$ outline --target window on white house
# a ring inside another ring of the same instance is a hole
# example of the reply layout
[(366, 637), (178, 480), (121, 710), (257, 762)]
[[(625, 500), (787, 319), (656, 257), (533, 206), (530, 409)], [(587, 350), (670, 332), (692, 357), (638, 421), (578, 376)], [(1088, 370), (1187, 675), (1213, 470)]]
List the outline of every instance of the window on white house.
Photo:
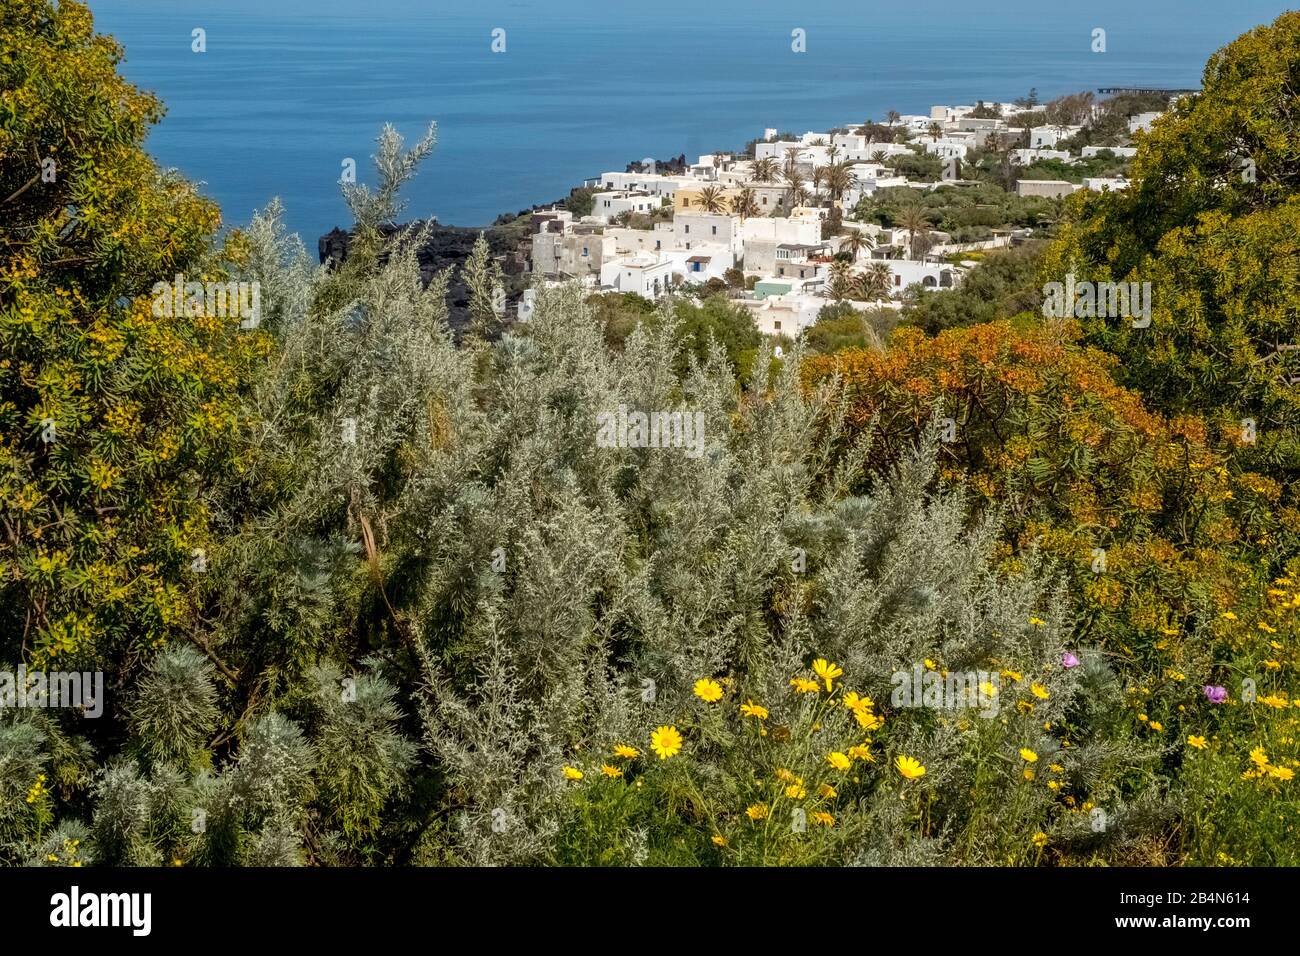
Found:
[(781, 321), (777, 320), (773, 322), (774, 326), (774, 330), (780, 331), (782, 327)]

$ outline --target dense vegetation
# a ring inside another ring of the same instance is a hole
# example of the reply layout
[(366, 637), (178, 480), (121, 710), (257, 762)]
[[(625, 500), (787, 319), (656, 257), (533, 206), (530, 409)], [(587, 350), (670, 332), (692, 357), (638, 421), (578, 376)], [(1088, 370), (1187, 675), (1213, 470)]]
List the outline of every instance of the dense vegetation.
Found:
[[(501, 322), (501, 278), (481, 242), (462, 273), (473, 323), (458, 343), (448, 327), (447, 273), (421, 283), (418, 229), (383, 238), (400, 213), (399, 188), (434, 148), (380, 135), (376, 185), (344, 190), (358, 226), (346, 263), (322, 269), (284, 229), (274, 203), (246, 227), (221, 233), (217, 210), (141, 148), (161, 105), (116, 76), (120, 51), (72, 0), (0, 0), (0, 671), (103, 671), (103, 717), (38, 706), (0, 708), (0, 863), (40, 865), (762, 864), (1261, 865), (1297, 862), (1297, 643), (1300, 633), (1295, 393), (1267, 357), (1297, 335), (1295, 71), (1300, 70), (1300, 14), (1287, 14), (1214, 55), (1200, 96), (1183, 101), (1141, 141), (1130, 191), (1073, 196), (1051, 244), (989, 255), (961, 289), (922, 295), (901, 315), (860, 316), (839, 305), (779, 357), (725, 296), (665, 302), (541, 288), (529, 323)], [(1153, 323), (1042, 318), (1040, 285), (1066, 275), (1154, 284)], [(190, 280), (259, 283), (259, 322), (185, 308), (160, 316), (154, 283)], [(598, 421), (622, 408), (698, 415), (697, 442), (656, 448), (599, 440)], [(976, 708), (899, 699), (898, 674), (929, 688), (974, 673)], [(930, 222), (977, 228), (982, 204), (939, 195)], [(1007, 198), (992, 215), (1035, 219), (1042, 210)]]

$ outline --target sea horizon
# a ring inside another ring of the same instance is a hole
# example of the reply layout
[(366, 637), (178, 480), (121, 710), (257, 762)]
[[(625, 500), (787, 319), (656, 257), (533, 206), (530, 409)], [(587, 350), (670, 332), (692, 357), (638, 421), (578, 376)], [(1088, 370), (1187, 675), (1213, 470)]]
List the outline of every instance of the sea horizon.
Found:
[[(674, 2), (657, 5), (651, 18), (578, 0), (555, 3), (542, 26), (528, 4), (485, 2), (470, 10), (384, 1), (364, 8), (334, 0), (309, 5), (194, 2), (180, 9), (156, 3), (123, 4), (91, 2), (97, 30), (114, 35), (125, 47), (124, 76), (160, 96), (168, 111), (146, 144), (161, 163), (179, 169), (221, 205), (226, 226), (240, 225), (277, 196), (284, 202), (286, 223), (313, 249), (317, 236), (351, 224), (337, 186), (343, 161), (355, 159), (358, 181), (373, 182), (374, 140), (386, 122), (414, 143), (432, 120), (438, 123), (439, 144), (405, 192), (404, 219), (433, 217), (446, 226), (486, 227), (498, 216), (561, 199), (584, 180), (637, 160), (738, 149), (770, 127), (797, 133), (883, 117), (887, 111), (926, 112), (932, 104), (1014, 100), (1035, 87), (1041, 99), (1109, 86), (1198, 87), (1206, 58), (1241, 32), (1274, 18), (1286, 5), (1248, 0), (1209, 24), (1177, 14), (1177, 4), (1156, 2), (1139, 11), (1106, 1), (1085, 12), (1036, 10), (1018, 0), (975, 14), (954, 3), (916, 3), (903, 10), (876, 11), (840, 2), (809, 3), (795, 12), (747, 11), (729, 0), (704, 10)], [(1092, 53), (1089, 36), (1096, 25), (1106, 30), (1107, 52)], [(790, 33), (806, 30), (807, 53), (792, 52)], [(192, 29), (206, 31), (206, 53), (191, 51)], [(491, 52), (495, 29), (504, 30), (505, 52)]]

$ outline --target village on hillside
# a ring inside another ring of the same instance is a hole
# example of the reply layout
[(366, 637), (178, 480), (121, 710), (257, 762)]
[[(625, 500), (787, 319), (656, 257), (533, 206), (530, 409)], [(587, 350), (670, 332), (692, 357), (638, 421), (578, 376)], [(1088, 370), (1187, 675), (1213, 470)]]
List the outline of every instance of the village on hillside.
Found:
[[(725, 295), (748, 310), (762, 333), (793, 338), (814, 323), (824, 306), (835, 301), (859, 310), (897, 309), (927, 290), (954, 289), (986, 253), (1049, 234), (1061, 217), (1061, 202), (1075, 190), (1123, 190), (1135, 136), (1147, 129), (1179, 91), (1117, 90), (1106, 100), (1082, 92), (1039, 105), (1033, 92), (1018, 102), (932, 107), (927, 115), (891, 114), (880, 124), (872, 121), (795, 135), (768, 128), (741, 153), (720, 152), (662, 162), (648, 159), (585, 181), (565, 202), (533, 211), (521, 250), (533, 286), (578, 281), (597, 293), (630, 293), (655, 301), (668, 294)], [(518, 318), (527, 321), (536, 293), (531, 287), (519, 298)]]

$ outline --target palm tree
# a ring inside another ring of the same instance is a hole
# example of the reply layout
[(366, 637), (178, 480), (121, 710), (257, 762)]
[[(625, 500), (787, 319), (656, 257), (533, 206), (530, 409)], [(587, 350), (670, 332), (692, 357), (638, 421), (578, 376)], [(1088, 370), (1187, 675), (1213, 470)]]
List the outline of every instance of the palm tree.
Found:
[(820, 192), (822, 186), (825, 178), (826, 167), (816, 167), (813, 171), (811, 179), (814, 193)]
[(792, 184), (791, 190), (792, 206), (806, 206), (810, 202), (811, 198), (807, 191), (802, 184)]
[(872, 153), (871, 157), (872, 161), (878, 164), (883, 164), (888, 156), (887, 152), (884, 150), (877, 150)]
[(699, 204), (704, 211), (710, 213), (721, 213), (726, 209), (727, 199), (721, 187), (713, 185), (709, 185), (702, 188), (699, 195)]
[(753, 190), (744, 186), (732, 200), (732, 211), (743, 220), (748, 217), (758, 215), (760, 210)]
[(830, 194), (831, 200), (838, 200), (853, 185), (854, 179), (850, 166), (846, 163), (837, 163), (823, 168), (823, 180)]
[(927, 129), (927, 134), (931, 136), (934, 141), (937, 141), (943, 133), (943, 127), (937, 122), (932, 122)]
[(881, 299), (890, 297), (892, 282), (892, 270), (884, 261), (876, 261), (869, 265), (861, 280), (864, 300), (869, 299)]
[(830, 164), (834, 165), (838, 156), (840, 151), (839, 148), (832, 144), (828, 150), (828, 159)]
[(765, 157), (753, 161), (751, 172), (754, 180), (760, 182), (772, 182), (779, 172), (780, 166), (777, 160), (772, 157)]
[(920, 245), (919, 237), (928, 235), (928, 230), (931, 224), (924, 208), (919, 202), (914, 201), (909, 203), (900, 210), (896, 220), (899, 226), (907, 230), (909, 235), (908, 247), (914, 259), (917, 251)]
[(827, 290), (832, 298), (838, 301), (851, 297), (855, 292), (856, 282), (851, 270), (851, 265), (841, 260), (836, 260), (831, 264), (829, 280)]
[(825, 146), (827, 141), (822, 137), (817, 137), (808, 144), (814, 146)]
[(848, 252), (855, 262), (863, 251), (872, 249), (875, 245), (875, 240), (870, 234), (860, 230), (851, 230), (843, 237), (840, 247), (840, 251)]
[(786, 157), (782, 174), (786, 181), (792, 185), (795, 180), (801, 179), (798, 167), (799, 165), (799, 160), (802, 150), (798, 147), (787, 150)]

